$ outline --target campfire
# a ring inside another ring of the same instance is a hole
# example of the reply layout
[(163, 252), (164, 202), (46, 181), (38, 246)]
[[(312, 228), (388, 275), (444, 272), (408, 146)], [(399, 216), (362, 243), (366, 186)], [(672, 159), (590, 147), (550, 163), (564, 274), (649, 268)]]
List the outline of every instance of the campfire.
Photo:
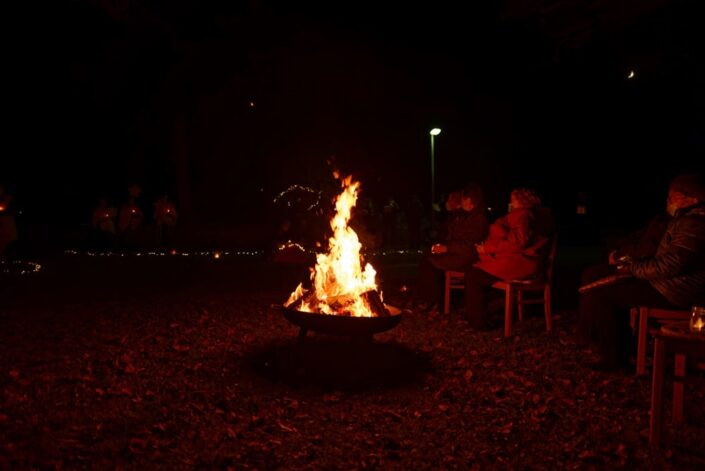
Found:
[(349, 176), (340, 180), (343, 188), (335, 203), (336, 213), (330, 223), (334, 235), (329, 240), (327, 253), (318, 253), (315, 267), (311, 269), (311, 288), (305, 288), (301, 282), (283, 306), (289, 309), (302, 312), (361, 318), (390, 316), (390, 312), (383, 303), (381, 293), (377, 290), (376, 272), (369, 262), (362, 267), (361, 244), (356, 233), (348, 224), (351, 217), (351, 210), (355, 206), (360, 184)]

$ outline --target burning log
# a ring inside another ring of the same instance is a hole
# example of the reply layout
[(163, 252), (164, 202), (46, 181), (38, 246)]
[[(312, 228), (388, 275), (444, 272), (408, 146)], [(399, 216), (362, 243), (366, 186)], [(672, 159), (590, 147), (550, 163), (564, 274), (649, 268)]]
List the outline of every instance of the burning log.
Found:
[(389, 316), (390, 314), (382, 301), (378, 291), (374, 290), (370, 290), (365, 292), (360, 295), (369, 308), (376, 316), (381, 317)]

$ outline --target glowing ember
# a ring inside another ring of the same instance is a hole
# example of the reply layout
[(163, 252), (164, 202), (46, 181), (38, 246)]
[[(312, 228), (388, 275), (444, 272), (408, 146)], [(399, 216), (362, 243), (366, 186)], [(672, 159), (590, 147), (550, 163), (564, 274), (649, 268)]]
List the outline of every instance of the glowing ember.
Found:
[(378, 295), (375, 279), (376, 272), (369, 262), (362, 271), (362, 259), (360, 254), (361, 244), (356, 233), (348, 225), (352, 209), (356, 204), (359, 182), (353, 182), (351, 176), (341, 180), (343, 190), (336, 200), (336, 213), (330, 223), (334, 233), (329, 240), (328, 253), (318, 254), (316, 266), (311, 270), (312, 290), (306, 290), (301, 283), (285, 303), (286, 307), (294, 307), (300, 311), (339, 315), (348, 315), (356, 317), (371, 317), (382, 314), (384, 308)]

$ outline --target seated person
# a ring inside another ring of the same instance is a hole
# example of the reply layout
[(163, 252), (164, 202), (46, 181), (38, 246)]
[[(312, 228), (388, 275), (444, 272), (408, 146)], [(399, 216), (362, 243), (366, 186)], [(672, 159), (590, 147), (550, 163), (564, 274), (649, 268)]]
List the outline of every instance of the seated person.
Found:
[(115, 224), (114, 220), (116, 215), (116, 209), (110, 205), (106, 199), (102, 198), (99, 201), (97, 206), (93, 210), (91, 223), (94, 230), (97, 231), (106, 233), (115, 234)]
[(601, 358), (593, 367), (600, 370), (608, 370), (628, 366), (628, 355), (632, 351), (631, 338), (628, 326), (628, 312), (630, 308), (642, 305), (658, 308), (673, 309), (689, 309), (694, 305), (705, 304), (705, 181), (699, 175), (680, 175), (671, 182), (667, 200), (667, 211), (672, 217), (654, 255), (646, 258), (624, 261), (617, 271), (634, 276), (615, 284), (607, 285), (585, 292), (581, 297), (580, 304), (581, 316), (592, 320), (597, 327), (597, 339)]
[(472, 328), (485, 329), (487, 322), (485, 292), (493, 283), (500, 280), (509, 281), (517, 279), (529, 279), (543, 274), (555, 231), (555, 227), (551, 211), (542, 205), (539, 197), (532, 189), (516, 189), (511, 192), (509, 213), (496, 221), (491, 225), (488, 238), (477, 247), (479, 261), (465, 270), (465, 299), (466, 317)]
[[(671, 217), (665, 212), (651, 219), (645, 227), (621, 240), (609, 253), (606, 261), (588, 267), (581, 273), (581, 290), (590, 288), (590, 284), (596, 281), (616, 274), (618, 262), (623, 259), (637, 260), (650, 257), (654, 255)], [(587, 344), (596, 339), (595, 317), (588, 314), (594, 310), (584, 304), (589, 303), (590, 297), (585, 298), (581, 296), (582, 307), (578, 313), (577, 339), (580, 344)]]
[[(419, 273), (417, 297), (420, 302), (419, 308), (423, 309), (439, 304), (442, 298), (444, 278), (444, 272), (448, 270), (462, 271), (477, 260), (475, 245), (486, 237), (488, 229), (488, 222), (483, 193), (479, 186), (471, 183), (464, 188), (459, 194), (460, 208), (447, 225), (446, 235), (442, 243), (435, 244), (431, 249), (432, 253), (423, 259), (419, 269)], [(448, 200), (456, 197), (452, 193)]]

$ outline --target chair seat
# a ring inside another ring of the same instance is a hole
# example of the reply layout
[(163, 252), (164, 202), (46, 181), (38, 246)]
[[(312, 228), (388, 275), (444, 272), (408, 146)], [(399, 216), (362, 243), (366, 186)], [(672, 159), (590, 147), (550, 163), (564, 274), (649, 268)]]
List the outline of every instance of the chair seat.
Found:
[(532, 289), (543, 290), (546, 282), (541, 278), (534, 278), (530, 279), (518, 279), (507, 281), (498, 281), (493, 283), (492, 287), (500, 289), (505, 289), (509, 285), (523, 289)]

